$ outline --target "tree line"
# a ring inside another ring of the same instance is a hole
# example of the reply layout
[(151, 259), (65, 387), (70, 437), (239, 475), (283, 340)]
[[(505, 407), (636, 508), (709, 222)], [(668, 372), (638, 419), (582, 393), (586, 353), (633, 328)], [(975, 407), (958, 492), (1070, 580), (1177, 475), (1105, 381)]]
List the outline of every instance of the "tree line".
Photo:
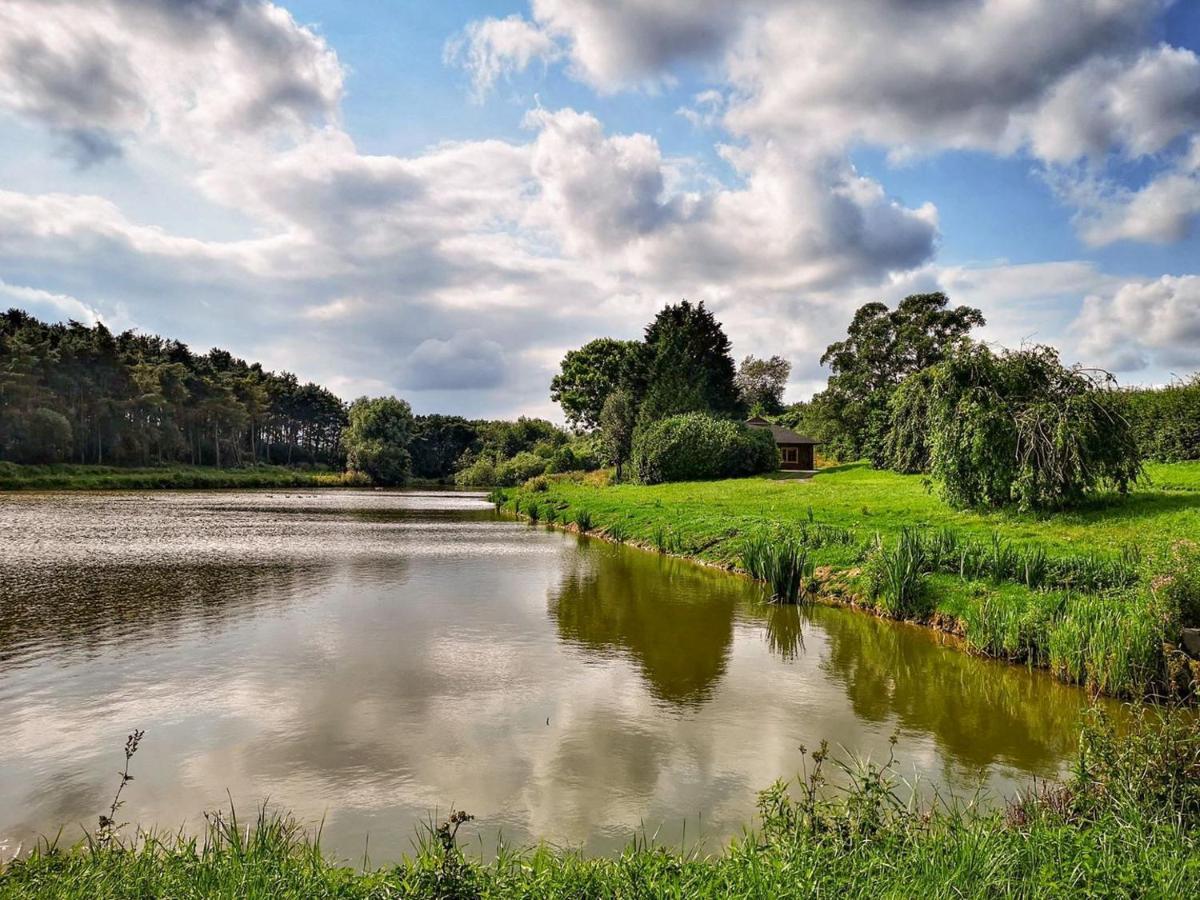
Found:
[(198, 355), (180, 341), (128, 331), (114, 334), (102, 324), (45, 323), (16, 308), (0, 315), (0, 460), (25, 464), (75, 463), (120, 466), (186, 465), (228, 467), (261, 464), (323, 466), (339, 470), (348, 465), (382, 483), (402, 483), (412, 477), (444, 480), (483, 454), (505, 459), (536, 449), (551, 456), (570, 441), (566, 432), (546, 420), (522, 418), (516, 421), (470, 420), (457, 416), (413, 415), (407, 402), (393, 398), (360, 399), (349, 405), (324, 387), (241, 360), (218, 348)]
[(77, 322), (44, 323), (20, 310), (12, 309), (0, 316), (0, 459), (21, 463), (73, 462), (116, 466), (178, 464), (225, 467), (255, 464), (320, 464), (337, 467), (342, 464), (341, 432), (348, 422), (344, 401), (320, 385), (300, 382), (294, 374), (269, 372), (217, 348), (198, 355), (180, 341), (128, 331), (115, 335), (100, 322), (90, 327)]

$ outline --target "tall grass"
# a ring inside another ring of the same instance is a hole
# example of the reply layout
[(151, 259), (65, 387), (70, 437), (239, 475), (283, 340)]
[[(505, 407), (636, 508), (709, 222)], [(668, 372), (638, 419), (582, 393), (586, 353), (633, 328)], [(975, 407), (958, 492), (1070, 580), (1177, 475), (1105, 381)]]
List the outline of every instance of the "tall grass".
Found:
[(813, 564), (803, 543), (794, 536), (759, 532), (743, 539), (741, 555), (743, 568), (755, 579), (765, 582), (771, 589), (771, 600), (782, 603), (795, 604), (810, 596), (812, 591)]
[(915, 529), (904, 528), (896, 545), (889, 546), (879, 539), (867, 567), (872, 598), (885, 613), (895, 618), (922, 618), (932, 610), (926, 583), (927, 563), (924, 544)]
[(996, 531), (985, 542), (964, 537), (946, 526), (936, 529), (903, 527), (900, 536), (920, 558), (923, 572), (953, 574), (965, 581), (987, 580), (1020, 584), (1033, 589), (1075, 590), (1096, 592), (1129, 587), (1137, 583), (1141, 574), (1142, 558), (1136, 547), (1127, 546), (1116, 556), (1104, 556), (1093, 552), (1050, 557), (1042, 546), (1015, 544)]

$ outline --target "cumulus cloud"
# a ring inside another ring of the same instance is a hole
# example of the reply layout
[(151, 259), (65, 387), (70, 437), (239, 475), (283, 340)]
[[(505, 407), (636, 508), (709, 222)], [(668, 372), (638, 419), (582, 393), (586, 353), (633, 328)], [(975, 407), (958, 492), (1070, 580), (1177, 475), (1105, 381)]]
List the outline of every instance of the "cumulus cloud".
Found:
[[(737, 139), (838, 153), (859, 142), (885, 147), (893, 159), (956, 148), (1004, 154), (1027, 153), (1048, 166), (1068, 166), (1085, 159), (1102, 169), (1109, 153), (1137, 160), (1152, 156), (1166, 170), (1148, 177), (1146, 197), (1128, 196), (1129, 223), (1094, 226), (1095, 210), (1081, 206), (1081, 232), (1089, 242), (1178, 239), (1195, 212), (1193, 185), (1180, 185), (1170, 161), (1173, 144), (1200, 128), (1200, 60), (1192, 50), (1151, 43), (1163, 0), (1059, 0), (1053, 3), (1001, 0), (696, 0), (531, 0), (532, 23), (520, 19), (522, 30), (552, 41), (576, 77), (604, 91), (670, 83), (680, 66), (692, 61), (706, 66), (722, 84), (679, 112), (698, 126), (722, 123)], [(1167, 194), (1172, 200), (1160, 216), (1151, 209)], [(493, 59), (477, 71), (502, 69)], [(1187, 200), (1173, 196), (1180, 186), (1187, 188)], [(1059, 192), (1067, 201), (1080, 190)], [(510, 65), (524, 66), (516, 53)], [(1071, 174), (1054, 172), (1059, 182)]]
[[(528, 139), (447, 142), (408, 156), (363, 153), (340, 123), (343, 66), (321, 36), (273, 4), (256, 0), (15, 1), (0, 7), (0, 106), (56, 134), (82, 166), (144, 145), (172, 158), (198, 195), (247, 221), (238, 238), (198, 239), (155, 225), (100, 195), (0, 190), (0, 272), (64, 316), (100, 306), (97, 294), (127, 299), (139, 325), (207, 346), (218, 344), (350, 391), (403, 390), (419, 408), (507, 414), (546, 402), (545, 384), (563, 351), (601, 333), (633, 338), (661, 304), (687, 297), (710, 304), (743, 351), (795, 356), (798, 385), (820, 377), (816, 359), (859, 302), (949, 284), (955, 294), (1003, 309), (1002, 293), (1031, 296), (1060, 311), (1086, 294), (1112, 299), (1114, 292), (1093, 269), (937, 268), (938, 212), (931, 204), (904, 204), (852, 165), (846, 150), (860, 140), (904, 151), (967, 145), (1000, 151), (1026, 145), (1054, 166), (1116, 148), (1125, 155), (1172, 154), (1172, 172), (1193, 179), (1200, 150), (1176, 151), (1192, 121), (1187, 55), (1143, 45), (1149, 0), (1064, 1), (1062, 19), (1047, 18), (1058, 5), (996, 0), (848, 0), (844, 3), (535, 0), (527, 17), (469, 24), (446, 53), (469, 69), (478, 92), (539, 61), (566, 59), (572, 73), (601, 90), (667, 87), (681, 65), (709, 67), (722, 81), (686, 106), (699, 126), (725, 128), (722, 181), (700, 160), (666, 154), (653, 134), (614, 131), (586, 110), (537, 108), (527, 115)], [(1042, 319), (1033, 300), (999, 328), (1018, 337), (1067, 333), (1062, 313)], [(1093, 84), (1096, 107), (1052, 129), (1038, 115)], [(1094, 177), (1095, 223), (1137, 221), (1117, 212), (1136, 205)], [(968, 37), (986, 25), (1011, 39), (1019, 60)], [(1186, 224), (1126, 226), (1138, 235), (1177, 233)], [(1188, 194), (1173, 186), (1179, 224), (1190, 221)], [(1050, 27), (1070, 17), (1082, 36)], [(1130, 104), (1147, 95), (1159, 98), (1149, 111)], [(1152, 198), (1145, 207), (1160, 218), (1166, 203)]]
[(1091, 295), (1085, 299), (1081, 313), (1072, 326), (1082, 352), (1117, 372), (1135, 372), (1153, 364), (1160, 368), (1188, 371), (1200, 368), (1200, 276), (1164, 276), (1156, 281), (1127, 283), (1110, 296)]
[(501, 387), (506, 380), (507, 363), (502, 346), (477, 329), (471, 329), (445, 339), (429, 338), (419, 344), (409, 356), (404, 385), (415, 390), (462, 390)]
[(343, 71), (334, 53), (316, 33), (297, 24), (286, 10), (264, 0), (55, 0), (11, 0), (0, 7), (0, 105), (45, 124), (61, 134), (82, 164), (112, 156), (121, 142), (131, 136), (146, 135), (199, 155), (210, 155), (248, 135), (296, 135), (314, 123), (334, 117), (342, 93)]

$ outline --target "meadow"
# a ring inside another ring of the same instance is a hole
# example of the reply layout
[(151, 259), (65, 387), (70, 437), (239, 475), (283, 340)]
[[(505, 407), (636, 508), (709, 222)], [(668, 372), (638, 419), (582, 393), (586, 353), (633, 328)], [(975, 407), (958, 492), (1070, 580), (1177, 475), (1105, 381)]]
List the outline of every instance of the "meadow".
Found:
[(888, 616), (922, 622), (962, 636), (967, 649), (1052, 670), (1060, 678), (1108, 694), (1128, 696), (1190, 690), (1199, 668), (1168, 647), (1196, 614), (1169, 597), (1175, 577), (1194, 577), (1194, 542), (1200, 535), (1200, 463), (1148, 464), (1146, 479), (1131, 494), (1095, 497), (1082, 509), (1054, 514), (960, 511), (945, 505), (923, 476), (906, 476), (857, 464), (832, 468), (807, 479), (784, 475), (732, 480), (654, 485), (606, 485), (601, 478), (560, 476), (533, 480), (518, 492), (496, 492), (497, 505), (533, 520), (561, 525), (770, 579), (758, 556), (780, 546), (813, 572), (812, 598), (860, 606)]

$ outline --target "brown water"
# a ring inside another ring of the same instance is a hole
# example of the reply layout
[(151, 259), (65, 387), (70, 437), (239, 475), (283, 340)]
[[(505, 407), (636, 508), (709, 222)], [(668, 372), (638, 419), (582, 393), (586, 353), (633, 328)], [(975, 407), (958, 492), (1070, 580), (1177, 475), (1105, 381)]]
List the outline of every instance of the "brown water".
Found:
[(772, 607), (743, 579), (653, 554), (498, 519), (481, 497), (459, 493), (287, 492), (8, 495), (0, 498), (0, 859), (61, 825), (68, 840), (92, 826), (112, 796), (127, 731), (145, 728), (122, 818), (172, 828), (197, 826), (202, 811), (228, 805), (227, 790), (244, 815), (266, 798), (312, 824), (324, 820), (323, 845), (341, 857), (361, 859), (368, 835), (373, 863), (409, 852), (417, 826), (453, 803), (477, 815), (472, 832), (489, 849), (499, 833), (516, 845), (543, 839), (606, 853), (642, 828), (672, 842), (701, 835), (710, 850), (751, 820), (756, 790), (799, 770), (801, 747), (824, 739), (879, 760), (897, 731), (902, 771), (944, 791), (1005, 793), (1033, 776), (1054, 776), (1072, 753), (1084, 695), (1041, 674), (966, 656), (924, 631), (840, 609)]

